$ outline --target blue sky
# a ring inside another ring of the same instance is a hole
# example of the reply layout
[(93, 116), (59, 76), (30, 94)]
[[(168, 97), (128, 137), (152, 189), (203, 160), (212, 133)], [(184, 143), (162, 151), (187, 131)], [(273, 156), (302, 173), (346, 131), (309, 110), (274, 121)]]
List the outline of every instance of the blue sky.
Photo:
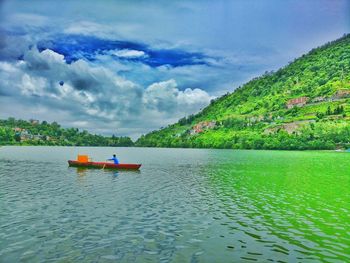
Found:
[(131, 135), (134, 139), (139, 135), (172, 123), (184, 116), (196, 112), (207, 105), (211, 99), (233, 90), (244, 83), (266, 71), (276, 70), (309, 50), (350, 32), (350, 1), (342, 0), (328, 1), (322, 0), (295, 1), (288, 0), (200, 1), (39, 1), (2, 1), (0, 18), (0, 98), (1, 108), (0, 117), (37, 118), (41, 120), (57, 121), (66, 126), (73, 126), (104, 134)]

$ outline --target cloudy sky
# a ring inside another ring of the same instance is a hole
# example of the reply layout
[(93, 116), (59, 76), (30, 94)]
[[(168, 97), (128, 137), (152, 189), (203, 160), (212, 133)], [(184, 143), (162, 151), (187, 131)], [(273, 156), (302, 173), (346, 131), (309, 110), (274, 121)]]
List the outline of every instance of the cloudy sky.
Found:
[(233, 90), (244, 83), (266, 71), (275, 70), (315, 47), (350, 32), (350, 0), (310, 0), (306, 1), (288, 0), (236, 0), (211, 1), (207, 0), (165, 1), (148, 0), (130, 1), (4, 1), (0, 1), (0, 118), (10, 117), (56, 121), (67, 127), (75, 127), (106, 135), (126, 135), (136, 138), (142, 134), (177, 121), (181, 117), (198, 111), (209, 103), (211, 99)]

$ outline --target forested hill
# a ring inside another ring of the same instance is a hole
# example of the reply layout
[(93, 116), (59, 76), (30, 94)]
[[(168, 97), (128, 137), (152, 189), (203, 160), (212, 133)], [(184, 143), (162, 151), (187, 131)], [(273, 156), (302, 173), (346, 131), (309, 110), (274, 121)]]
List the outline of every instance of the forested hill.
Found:
[(128, 137), (115, 137), (117, 136), (107, 137), (90, 133), (86, 131), (81, 131), (76, 128), (62, 128), (57, 122), (49, 123), (45, 121), (41, 122), (34, 120), (27, 121), (23, 120), (17, 120), (13, 118), (9, 118), (5, 120), (0, 120), (0, 145), (47, 145), (78, 146), (132, 146), (133, 144), (132, 140)]
[(176, 123), (165, 128), (140, 137), (135, 145), (141, 146), (174, 147), (242, 148), (247, 149), (331, 149), (349, 147), (350, 141), (350, 35), (345, 35), (341, 38), (314, 49), (276, 72), (269, 72), (248, 82), (231, 93), (212, 101), (210, 105), (196, 115), (187, 116)]

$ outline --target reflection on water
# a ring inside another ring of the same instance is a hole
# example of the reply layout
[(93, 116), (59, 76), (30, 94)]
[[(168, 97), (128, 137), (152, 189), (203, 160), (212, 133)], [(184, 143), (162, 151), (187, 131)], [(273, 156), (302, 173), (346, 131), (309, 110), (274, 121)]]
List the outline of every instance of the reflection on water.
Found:
[(85, 176), (87, 175), (89, 171), (94, 170), (100, 170), (104, 173), (113, 175), (116, 177), (121, 173), (128, 173), (135, 174), (139, 174), (142, 172), (139, 170), (125, 170), (107, 169), (99, 169), (80, 167), (69, 167), (69, 169), (74, 169), (79, 176)]
[[(134, 174), (136, 175), (141, 173), (141, 171), (139, 170), (123, 170), (105, 169), (96, 169), (80, 167), (69, 167), (69, 169), (75, 170), (78, 176), (78, 180), (83, 180), (85, 176), (89, 175), (89, 172), (91, 172), (91, 174), (94, 174), (94, 170), (100, 170), (102, 176), (103, 175), (108, 175), (113, 176), (111, 177), (115, 179), (121, 174), (126, 174), (124, 173), (130, 174)], [(91, 171), (92, 169), (92, 173)]]
[[(2, 147), (0, 153), (0, 262), (73, 261), (78, 262), (252, 262), (350, 262), (350, 203), (350, 155), (326, 152), (284, 152), (174, 149), (40, 147)], [(125, 162), (139, 162), (143, 164), (141, 171), (116, 171), (104, 169), (87, 169), (68, 167), (66, 160), (83, 150), (98, 160), (102, 160), (113, 151)]]
[(86, 168), (82, 168), (78, 167), (79, 168), (75, 168), (78, 175), (81, 176), (86, 176), (87, 172), (87, 169)]
[[(70, 167), (70, 169), (75, 169), (78, 175), (81, 176), (86, 176), (91, 169), (87, 168), (77, 167)], [(117, 170), (107, 169), (101, 169), (104, 173), (113, 174), (114, 176), (118, 176), (118, 172)]]

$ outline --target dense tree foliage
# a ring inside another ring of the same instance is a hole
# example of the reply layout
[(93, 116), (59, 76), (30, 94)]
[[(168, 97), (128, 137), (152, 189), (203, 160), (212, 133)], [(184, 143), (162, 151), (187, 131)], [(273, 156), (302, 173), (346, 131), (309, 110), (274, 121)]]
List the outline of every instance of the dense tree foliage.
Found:
[[(350, 106), (350, 35), (344, 35), (343, 37), (311, 51), (275, 72), (267, 72), (261, 76), (250, 81), (233, 92), (211, 101), (210, 105), (197, 114), (182, 118), (178, 123), (140, 137), (135, 145), (142, 146), (171, 147), (195, 147), (257, 149), (331, 149), (338, 147), (348, 147), (350, 139)], [(195, 125), (207, 121), (216, 121), (216, 127), (198, 132), (194, 129)], [(291, 99), (307, 97), (307, 104), (288, 108), (287, 104)]]
[(118, 137), (114, 136), (108, 137), (89, 133), (86, 131), (81, 131), (76, 128), (62, 128), (57, 122), (49, 123), (45, 121), (40, 123), (33, 121), (17, 120), (13, 118), (9, 118), (6, 120), (0, 120), (0, 145), (52, 145), (75, 146), (132, 146), (133, 144), (132, 140), (128, 137)]

